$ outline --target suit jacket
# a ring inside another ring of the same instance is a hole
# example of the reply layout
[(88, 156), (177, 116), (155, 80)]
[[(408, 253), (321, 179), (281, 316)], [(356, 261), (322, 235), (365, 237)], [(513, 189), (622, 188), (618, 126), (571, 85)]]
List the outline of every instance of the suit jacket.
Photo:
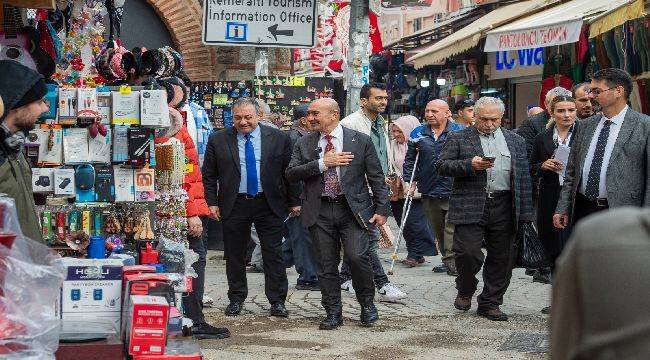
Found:
[[(369, 136), (343, 126), (343, 151), (354, 153), (354, 159), (349, 165), (340, 167), (340, 183), (342, 191), (350, 208), (355, 215), (374, 204), (376, 208), (375, 213), (386, 216), (390, 216), (389, 190), (375, 149)], [(302, 195), (303, 203), (301, 213), (301, 220), (304, 226), (308, 227), (315, 224), (319, 214), (322, 196), (324, 189), (324, 175), (319, 168), (320, 150), (319, 141), (321, 136), (319, 132), (312, 132), (299, 139), (294, 147), (291, 162), (287, 171), (287, 178), (291, 181), (304, 181), (304, 187)], [(371, 196), (368, 185), (372, 191)], [(363, 181), (364, 177), (368, 181)]]
[(556, 270), (553, 275), (553, 295), (550, 320), (551, 359), (592, 359), (596, 360), (613, 359), (648, 359), (650, 355), (650, 308), (647, 303), (650, 298), (650, 261), (650, 209), (620, 208), (599, 213), (580, 222), (574, 230), (572, 238), (558, 260)]
[[(239, 190), (241, 177), (240, 162), (237, 140), (237, 131), (234, 127), (219, 131), (211, 135), (208, 141), (202, 170), (206, 201), (209, 206), (219, 206), (223, 218), (229, 218)], [(266, 199), (271, 210), (278, 216), (283, 218), (287, 215), (289, 206), (300, 206), (299, 189), (296, 185), (287, 181), (284, 174), (291, 157), (291, 143), (288, 135), (279, 130), (260, 124), (261, 132), (261, 163), (259, 176)]]
[[(448, 221), (453, 224), (468, 224), (477, 223), (482, 217), (486, 199), (487, 177), (487, 171), (475, 171), (471, 164), (473, 156), (484, 156), (478, 132), (475, 126), (471, 126), (460, 131), (450, 133), (442, 149), (436, 165), (438, 173), (443, 176), (455, 177), (449, 205)], [(532, 184), (529, 172), (526, 143), (522, 137), (507, 129), (501, 128), (511, 155), (511, 179), (510, 183), (513, 196), (513, 212), (515, 224), (521, 221), (533, 221), (532, 194)]]
[(527, 144), (527, 148), (529, 159), (533, 150), (534, 140), (536, 136), (544, 131), (547, 123), (550, 117), (549, 113), (546, 110), (540, 113), (529, 117), (524, 120), (521, 125), (517, 128), (515, 132), (526, 140)]
[[(628, 109), (612, 152), (606, 174), (607, 192), (608, 203), (610, 207), (632, 206), (643, 207), (650, 206), (650, 117)], [(582, 181), (582, 171), (590, 144), (595, 133), (596, 128), (603, 115), (598, 114), (581, 121), (572, 146), (566, 171), (565, 180), (557, 206), (556, 213), (567, 214), (573, 214), (575, 199), (576, 194)]]

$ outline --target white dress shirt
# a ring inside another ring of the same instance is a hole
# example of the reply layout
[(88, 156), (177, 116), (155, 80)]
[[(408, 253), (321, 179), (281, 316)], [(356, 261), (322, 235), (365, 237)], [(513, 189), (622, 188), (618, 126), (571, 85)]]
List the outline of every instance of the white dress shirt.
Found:
[[(334, 152), (342, 152), (343, 148), (343, 129), (340, 123), (329, 135), (333, 136), (332, 137), (332, 142), (334, 146)], [(325, 137), (327, 134), (320, 133), (320, 137), (319, 144), (321, 151), (320, 150), (319, 168), (320, 172), (325, 172), (327, 169), (323, 159), (327, 145), (327, 140)], [(340, 182), (340, 171), (339, 167), (336, 167), (337, 174)]]
[(597, 126), (588, 150), (582, 172), (582, 179), (580, 189), (580, 193), (585, 194), (589, 173), (593, 159), (595, 150), (599, 135), (603, 127), (606, 120), (611, 121), (608, 140), (606, 145), (600, 174), (599, 185), (599, 193), (598, 198), (607, 198), (606, 175), (611, 155), (625, 117), (628, 107), (627, 105), (620, 113), (609, 119), (603, 114)]

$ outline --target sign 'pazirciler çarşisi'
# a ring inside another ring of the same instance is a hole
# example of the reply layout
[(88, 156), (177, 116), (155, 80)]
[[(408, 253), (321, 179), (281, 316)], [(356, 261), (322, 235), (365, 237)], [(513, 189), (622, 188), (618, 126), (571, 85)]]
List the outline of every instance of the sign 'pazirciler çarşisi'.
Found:
[(315, 46), (316, 14), (317, 0), (206, 0), (204, 2), (203, 43), (210, 45), (249, 46), (310, 48)]

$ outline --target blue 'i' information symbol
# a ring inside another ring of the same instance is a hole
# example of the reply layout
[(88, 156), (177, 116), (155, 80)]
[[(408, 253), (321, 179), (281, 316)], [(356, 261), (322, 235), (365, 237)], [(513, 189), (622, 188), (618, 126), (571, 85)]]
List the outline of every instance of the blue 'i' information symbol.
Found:
[(242, 23), (226, 22), (226, 34), (225, 39), (228, 41), (247, 41), (247, 24)]

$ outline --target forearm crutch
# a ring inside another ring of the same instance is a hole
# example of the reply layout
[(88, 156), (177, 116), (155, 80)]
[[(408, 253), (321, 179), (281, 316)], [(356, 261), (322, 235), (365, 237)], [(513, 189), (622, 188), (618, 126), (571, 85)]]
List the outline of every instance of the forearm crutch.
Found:
[(415, 160), (409, 183), (409, 188), (407, 191), (407, 195), (403, 206), (401, 223), (399, 227), (399, 232), (394, 246), (394, 250), (391, 256), (391, 262), (390, 267), (388, 271), (388, 275), (393, 275), (393, 271), (396, 260), (397, 260), (400, 243), (403, 237), (403, 230), (410, 211), (411, 206), (413, 199), (413, 193), (411, 189), (419, 158), (419, 150), (416, 154)]

